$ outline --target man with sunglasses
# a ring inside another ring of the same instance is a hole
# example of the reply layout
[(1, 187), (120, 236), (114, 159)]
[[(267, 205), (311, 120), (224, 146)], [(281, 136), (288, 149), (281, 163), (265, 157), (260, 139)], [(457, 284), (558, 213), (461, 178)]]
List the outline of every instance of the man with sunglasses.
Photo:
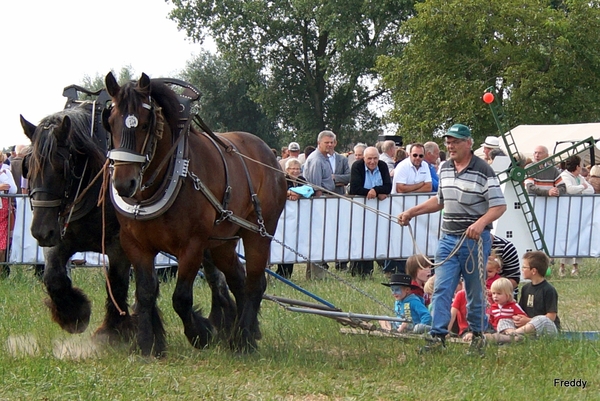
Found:
[(392, 194), (418, 192), (432, 192), (432, 178), (428, 164), (424, 162), (425, 152), (424, 145), (419, 143), (414, 143), (410, 149), (409, 156), (398, 164), (394, 171), (393, 177)]
[[(432, 192), (432, 181), (431, 172), (427, 163), (424, 161), (425, 153), (424, 144), (416, 143), (411, 145), (409, 155), (394, 168), (392, 187), (392, 194), (422, 192)], [(383, 270), (386, 275), (397, 273), (405, 273), (406, 263), (406, 259), (396, 259), (394, 260), (386, 260), (384, 264)]]
[(398, 216), (399, 223), (405, 227), (413, 217), (443, 210), (442, 233), (435, 259), (437, 263), (444, 262), (436, 270), (436, 278), (432, 302), (433, 314), (432, 329), (426, 345), (422, 348), (423, 352), (439, 350), (445, 348), (445, 338), (448, 333), (452, 297), (461, 277), (463, 276), (468, 305), (467, 319), (472, 336), (470, 353), (482, 354), (485, 343), (483, 334), (488, 325), (485, 313), (485, 285), (486, 269), (479, 261), (486, 261), (491, 251), (492, 242), (490, 232), (492, 225), (506, 210), (506, 203), (496, 175), (491, 167), (482, 159), (474, 155), (472, 148), (473, 141), (470, 129), (463, 124), (455, 124), (444, 135), (449, 158), (440, 171), (439, 188), (437, 194), (426, 201), (405, 211)]

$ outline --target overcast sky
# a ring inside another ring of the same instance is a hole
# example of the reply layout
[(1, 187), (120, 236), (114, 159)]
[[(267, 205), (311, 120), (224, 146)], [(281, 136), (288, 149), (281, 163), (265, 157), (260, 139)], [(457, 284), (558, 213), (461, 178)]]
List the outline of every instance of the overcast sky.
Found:
[(106, 0), (96, 1), (72, 0), (20, 0), (5, 2), (0, 17), (1, 90), (0, 97), (0, 148), (19, 143), (28, 143), (19, 122), (19, 113), (36, 125), (43, 117), (63, 109), (66, 99), (61, 95), (65, 86), (82, 83), (84, 76), (106, 75), (111, 69), (119, 72), (122, 67), (131, 66), (137, 76), (145, 71), (150, 77), (173, 76), (185, 68), (186, 63), (202, 50), (200, 45), (191, 43), (167, 16), (172, 6), (163, 0)]

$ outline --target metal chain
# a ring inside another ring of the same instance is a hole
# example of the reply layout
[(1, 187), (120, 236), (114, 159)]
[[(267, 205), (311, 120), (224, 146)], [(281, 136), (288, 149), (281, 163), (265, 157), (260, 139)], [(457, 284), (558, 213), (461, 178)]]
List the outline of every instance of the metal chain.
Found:
[[(338, 281), (348, 286), (387, 310), (395, 313), (395, 310), (373, 296), (369, 294), (365, 291), (357, 287), (351, 283), (339, 276), (318, 264), (316, 264), (319, 268), (323, 270)], [(279, 245), (295, 254), (307, 263), (311, 263), (307, 257), (269, 234), (265, 235), (273, 241), (279, 244)]]

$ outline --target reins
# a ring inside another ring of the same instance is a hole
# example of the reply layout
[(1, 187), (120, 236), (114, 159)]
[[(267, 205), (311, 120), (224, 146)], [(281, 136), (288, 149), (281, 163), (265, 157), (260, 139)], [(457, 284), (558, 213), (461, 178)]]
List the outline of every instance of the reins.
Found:
[[(96, 180), (102, 172), (103, 179), (98, 198), (97, 206), (102, 206), (102, 252), (105, 256), (105, 229), (106, 223), (105, 219), (106, 217), (105, 205), (106, 193), (110, 178), (109, 169), (110, 160), (107, 158), (102, 168), (95, 178)], [(114, 297), (110, 280), (106, 266), (106, 256), (103, 257), (102, 267), (107, 287), (107, 291), (113, 304), (119, 313), (120, 317), (126, 315), (126, 312), (121, 309)]]
[[(78, 185), (77, 190), (75, 194), (75, 199), (70, 208), (70, 211), (61, 231), (61, 238), (63, 238), (65, 234), (76, 206), (78, 202), (84, 197), (82, 196), (78, 196), (80, 190), (83, 182), (83, 178), (87, 169), (89, 157), (85, 161), (84, 167), (81, 174), (81, 178)], [(90, 136), (93, 136), (94, 132), (94, 128), (96, 107), (96, 99), (92, 103), (92, 112), (90, 122)], [(93, 185), (93, 180), (86, 188), (85, 192)]]

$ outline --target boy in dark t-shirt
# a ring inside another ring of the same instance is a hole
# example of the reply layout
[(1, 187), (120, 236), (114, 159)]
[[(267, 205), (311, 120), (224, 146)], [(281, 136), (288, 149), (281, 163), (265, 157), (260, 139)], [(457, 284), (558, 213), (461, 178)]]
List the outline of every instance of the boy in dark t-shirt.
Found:
[(523, 287), (519, 304), (528, 316), (513, 316), (517, 329), (512, 332), (512, 334), (525, 334), (529, 333), (542, 334), (556, 334), (560, 328), (560, 320), (558, 316), (558, 295), (556, 290), (545, 278), (549, 263), (549, 259), (542, 251), (533, 251), (524, 253), (522, 267), (523, 277), (532, 281)]

